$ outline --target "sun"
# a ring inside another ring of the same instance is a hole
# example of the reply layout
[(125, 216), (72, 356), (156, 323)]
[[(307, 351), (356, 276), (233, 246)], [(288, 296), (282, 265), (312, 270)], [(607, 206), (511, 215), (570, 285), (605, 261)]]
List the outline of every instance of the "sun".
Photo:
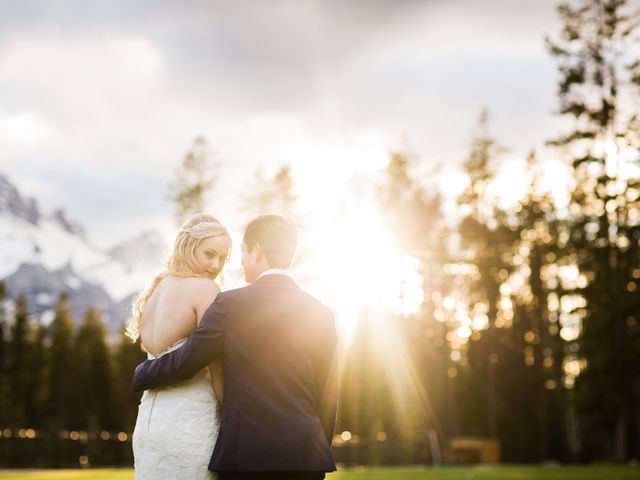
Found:
[(365, 311), (375, 311), (400, 315), (407, 315), (418, 311), (423, 301), (423, 289), (418, 260), (399, 248), (375, 203), (362, 201), (345, 207), (339, 216), (333, 218), (330, 225), (319, 223), (305, 233), (305, 242), (312, 247), (308, 266), (318, 280), (324, 298), (335, 310), (337, 323), (344, 342), (350, 344), (357, 326), (358, 319)]
[(419, 373), (412, 362), (406, 342), (406, 331), (401, 327), (405, 320), (415, 320), (414, 314), (419, 315), (424, 299), (423, 279), (420, 261), (400, 248), (395, 239), (395, 232), (387, 225), (375, 199), (350, 195), (344, 203), (340, 214), (331, 216), (330, 221), (312, 223), (305, 235), (305, 243), (312, 247), (306, 267), (320, 283), (318, 287), (323, 291), (320, 298), (330, 306), (335, 314), (344, 365), (348, 363), (356, 341), (361, 345), (366, 344), (369, 351), (375, 351), (374, 360), (366, 366), (374, 370), (390, 387), (393, 411), (404, 428), (413, 428), (413, 418), (409, 413), (417, 409), (432, 412), (428, 392), (424, 391)]

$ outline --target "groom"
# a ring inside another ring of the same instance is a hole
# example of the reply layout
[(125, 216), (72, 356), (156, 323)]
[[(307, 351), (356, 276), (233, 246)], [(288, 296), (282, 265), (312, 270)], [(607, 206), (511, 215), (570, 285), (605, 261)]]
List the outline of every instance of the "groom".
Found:
[(334, 432), (337, 398), (337, 343), (334, 319), (329, 309), (297, 286), (288, 271), (295, 254), (297, 239), (296, 225), (284, 217), (276, 215), (263, 215), (253, 220), (247, 227), (242, 244), (242, 264), (248, 286), (220, 293), (184, 345), (154, 360), (148, 360), (137, 366), (133, 379), (133, 389), (137, 392), (169, 385), (189, 379), (221, 355), (224, 361), (224, 397), (219, 434), (208, 469), (219, 473), (219, 480), (277, 479), (281, 480), (322, 479), (326, 472), (336, 471), (330, 447)]

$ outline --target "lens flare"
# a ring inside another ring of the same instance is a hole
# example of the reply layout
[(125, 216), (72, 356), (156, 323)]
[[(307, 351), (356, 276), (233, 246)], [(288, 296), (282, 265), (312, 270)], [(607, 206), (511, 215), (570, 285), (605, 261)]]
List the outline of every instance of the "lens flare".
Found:
[(316, 225), (306, 233), (308, 244), (313, 246), (309, 268), (322, 280), (322, 289), (327, 293), (329, 303), (335, 306), (337, 321), (344, 341), (349, 345), (357, 326), (357, 322), (363, 311), (379, 310), (398, 315), (408, 315), (419, 311), (423, 301), (423, 287), (419, 261), (414, 257), (400, 250), (380, 213), (371, 204), (364, 203), (355, 208), (345, 209), (343, 216), (333, 220), (332, 225)]

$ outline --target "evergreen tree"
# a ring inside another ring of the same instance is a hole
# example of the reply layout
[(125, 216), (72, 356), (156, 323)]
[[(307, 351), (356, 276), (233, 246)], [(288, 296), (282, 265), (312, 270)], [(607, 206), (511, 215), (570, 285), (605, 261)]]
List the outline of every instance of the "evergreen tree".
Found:
[(47, 404), (48, 420), (54, 431), (58, 430), (66, 426), (71, 418), (71, 413), (69, 409), (74, 404), (70, 397), (72, 390), (71, 380), (69, 373), (73, 368), (74, 353), (72, 349), (74, 325), (69, 295), (64, 291), (56, 302), (54, 318), (49, 327), (50, 348), (48, 354), (48, 369), (46, 381), (47, 387)]
[(7, 351), (7, 378), (9, 407), (7, 409), (8, 423), (15, 427), (39, 427), (43, 419), (44, 392), (43, 375), (46, 368), (45, 353), (45, 329), (38, 323), (33, 323), (29, 310), (26, 296), (20, 294), (15, 305), (14, 319)]
[(637, 156), (640, 68), (635, 33), (638, 27), (637, 13), (631, 11), (625, 0), (583, 0), (561, 3), (558, 8), (563, 25), (559, 40), (548, 40), (549, 52), (558, 59), (561, 76), (558, 93), (561, 113), (572, 120), (572, 130), (552, 143), (563, 147), (562, 151), (569, 155), (576, 184), (571, 193), (571, 257), (588, 281), (574, 291), (586, 299), (587, 307), (575, 313), (583, 317), (578, 342), (583, 369), (576, 381), (576, 399), (580, 414), (584, 444), (583, 455), (589, 458), (606, 458), (622, 461), (628, 458), (630, 431), (640, 436), (640, 388), (640, 364), (637, 353), (639, 331), (637, 317), (640, 306), (638, 293), (638, 241), (640, 237), (638, 222), (638, 179), (624, 175), (624, 165)]
[[(467, 348), (467, 361), (464, 386), (471, 391), (461, 394), (466, 400), (462, 408), (464, 425), (472, 426), (473, 432), (495, 438), (499, 436), (499, 409), (500, 391), (499, 382), (505, 381), (503, 377), (498, 378), (498, 370), (507, 363), (506, 354), (515, 347), (509, 341), (510, 333), (506, 330), (513, 325), (513, 311), (510, 303), (501, 302), (500, 286), (512, 272), (512, 246), (515, 240), (515, 234), (509, 227), (505, 213), (498, 207), (497, 200), (489, 192), (489, 187), (497, 172), (499, 156), (504, 150), (488, 132), (488, 113), (484, 110), (480, 116), (478, 132), (472, 142), (469, 155), (462, 166), (470, 182), (458, 199), (461, 218), (458, 230), (461, 241), (461, 257), (472, 266), (471, 273), (466, 280), (466, 295), (470, 312), (476, 312), (477, 318), (486, 318), (482, 326), (474, 327), (475, 333), (470, 336)], [(477, 412), (478, 408), (484, 408), (484, 414)]]
[[(368, 363), (371, 359), (370, 351), (371, 331), (365, 315), (359, 319), (357, 331), (350, 349), (344, 356), (340, 379), (339, 417), (337, 427), (337, 432), (348, 431), (357, 438), (367, 443), (371, 442), (372, 435), (376, 434), (371, 430), (376, 422), (372, 411), (371, 382), (374, 378), (378, 378), (379, 374), (374, 374), (374, 368)], [(365, 463), (364, 455), (356, 449), (347, 460), (350, 462)]]
[[(421, 437), (426, 430), (436, 431), (444, 440), (457, 432), (458, 412), (451, 395), (448, 371), (451, 362), (449, 345), (447, 341), (447, 325), (435, 318), (434, 312), (439, 307), (433, 299), (440, 298), (448, 286), (448, 279), (442, 274), (443, 266), (450, 260), (447, 242), (450, 233), (444, 221), (441, 196), (437, 193), (428, 196), (426, 187), (417, 176), (414, 170), (418, 164), (417, 159), (402, 152), (392, 152), (378, 191), (381, 209), (402, 251), (419, 260), (424, 292), (423, 302), (419, 313), (403, 319), (397, 319), (407, 357), (415, 371), (415, 376), (410, 379), (414, 384), (406, 387), (419, 397), (411, 400), (417, 403), (411, 409), (418, 411), (421, 418), (418, 430)], [(396, 421), (392, 426), (398, 436), (402, 432), (403, 426)], [(397, 383), (390, 379), (389, 388), (397, 390)]]
[(279, 214), (284, 215), (294, 220), (300, 226), (300, 215), (297, 209), (297, 204), (298, 197), (294, 192), (295, 185), (291, 172), (291, 166), (285, 165), (278, 169), (274, 176), (270, 178), (265, 178), (264, 173), (262, 169), (258, 169), (256, 173), (252, 184), (248, 190), (250, 193), (243, 197), (242, 210), (253, 217), (262, 214)]
[(555, 266), (555, 259), (563, 257), (563, 234), (566, 230), (565, 222), (558, 217), (553, 198), (541, 187), (542, 167), (532, 151), (527, 160), (526, 175), (529, 182), (524, 197), (508, 213), (508, 223), (514, 227), (517, 237), (512, 247), (515, 272), (502, 293), (510, 298), (514, 307), (514, 317), (510, 343), (513, 347), (502, 365), (504, 378), (514, 377), (504, 392), (504, 401), (512, 406), (505, 421), (505, 436), (515, 440), (508, 444), (506, 450), (511, 452), (510, 458), (521, 461), (566, 460), (565, 422), (557, 420), (566, 418), (564, 407), (566, 399), (562, 378), (566, 344), (559, 334), (558, 312), (549, 310), (550, 298), (560, 293), (556, 278), (548, 278), (549, 266)]
[(25, 361), (25, 368), (28, 373), (25, 379), (25, 386), (26, 394), (23, 398), (26, 418), (26, 425), (32, 427), (38, 428), (42, 426), (45, 418), (46, 399), (45, 396), (45, 373), (47, 368), (46, 357), (46, 328), (38, 322), (30, 326), (29, 331), (29, 345)]
[(8, 348), (9, 344), (8, 339), (8, 323), (6, 307), (6, 303), (8, 296), (4, 282), (0, 281), (0, 425), (7, 425), (9, 420), (8, 414), (9, 412), (9, 392), (8, 388), (9, 384), (8, 379)]
[(26, 296), (20, 295), (16, 301), (13, 327), (12, 325), (8, 353), (8, 378), (10, 407), (8, 416), (11, 427), (24, 427), (28, 419), (26, 406), (29, 395), (29, 379), (30, 373), (28, 369), (29, 346), (29, 311)]
[(198, 136), (194, 141), (192, 147), (187, 153), (176, 173), (175, 180), (170, 187), (170, 198), (175, 203), (177, 224), (181, 225), (190, 215), (204, 211), (206, 204), (206, 197), (214, 186), (214, 177), (211, 172), (218, 167), (219, 163), (212, 163), (210, 149), (204, 137)]
[(73, 348), (74, 356), (74, 389), (72, 397), (74, 404), (71, 423), (71, 428), (97, 430), (101, 429), (110, 430), (114, 428), (113, 398), (112, 385), (113, 381), (109, 353), (105, 339), (106, 332), (101, 313), (95, 307), (90, 307), (85, 313), (83, 322), (76, 335)]

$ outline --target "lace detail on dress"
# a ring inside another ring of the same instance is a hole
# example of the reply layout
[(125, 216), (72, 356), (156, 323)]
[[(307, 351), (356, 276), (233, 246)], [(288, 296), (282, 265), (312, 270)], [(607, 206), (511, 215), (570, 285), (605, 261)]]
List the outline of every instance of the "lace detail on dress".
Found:
[(175, 350), (184, 344), (187, 340), (187, 338), (184, 338), (177, 341), (172, 345), (162, 352), (156, 356), (155, 356), (149, 352), (147, 352), (147, 358), (150, 359), (154, 359), (158, 358), (171, 351)]
[[(207, 470), (219, 430), (218, 406), (211, 384), (208, 371), (205, 367), (191, 379), (174, 385), (144, 392), (140, 402), (138, 415), (133, 435), (133, 447), (135, 463), (135, 480), (157, 479), (194, 479), (210, 480), (215, 478), (214, 472)], [(159, 357), (178, 348), (185, 343), (187, 339), (182, 339), (157, 356)], [(152, 359), (157, 358), (148, 352), (148, 358)]]

